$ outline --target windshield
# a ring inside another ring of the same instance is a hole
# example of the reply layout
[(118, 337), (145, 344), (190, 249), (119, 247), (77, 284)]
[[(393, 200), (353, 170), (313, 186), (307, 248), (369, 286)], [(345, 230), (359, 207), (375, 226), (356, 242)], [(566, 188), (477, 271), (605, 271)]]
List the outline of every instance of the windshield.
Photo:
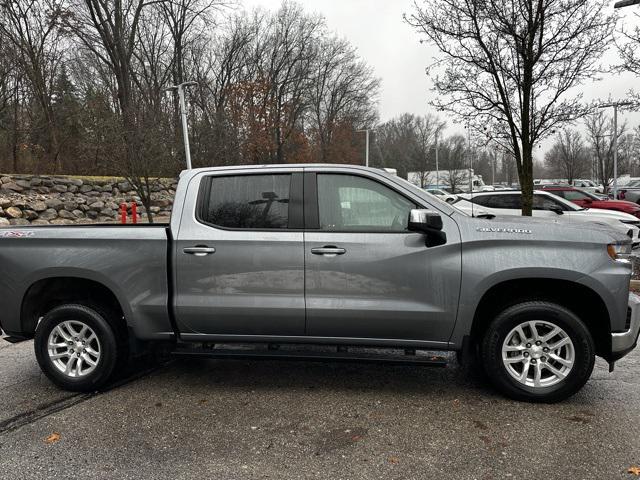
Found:
[(557, 195), (555, 195), (549, 192), (536, 192), (536, 195), (546, 195), (552, 197), (556, 202), (561, 203), (566, 211), (581, 211), (586, 209), (580, 207), (573, 203)]

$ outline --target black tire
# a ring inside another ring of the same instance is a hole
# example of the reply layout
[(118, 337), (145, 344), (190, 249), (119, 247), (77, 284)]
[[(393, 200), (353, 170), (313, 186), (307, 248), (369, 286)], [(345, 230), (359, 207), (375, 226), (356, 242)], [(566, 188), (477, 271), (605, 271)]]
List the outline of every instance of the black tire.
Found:
[[(591, 334), (583, 322), (572, 312), (558, 304), (542, 301), (532, 301), (511, 306), (498, 315), (488, 327), (482, 340), (481, 349), (482, 362), (486, 373), (493, 385), (506, 396), (516, 400), (529, 402), (552, 403), (566, 399), (579, 391), (590, 377), (594, 367), (595, 357), (595, 347)], [(519, 325), (529, 320), (537, 320), (550, 323), (563, 329), (572, 341), (574, 349), (574, 365), (563, 380), (554, 385), (533, 387), (523, 384), (510, 375), (502, 360), (502, 346), (508, 334)]]
[[(105, 313), (95, 308), (79, 304), (65, 304), (57, 307), (48, 312), (41, 320), (35, 332), (34, 345), (36, 357), (41, 369), (50, 380), (58, 386), (66, 390), (80, 392), (91, 392), (99, 389), (107, 383), (117, 369), (121, 367), (126, 360), (127, 354), (126, 342), (118, 328), (114, 327), (116, 319)], [(74, 320), (82, 322), (92, 329), (97, 337), (100, 344), (100, 357), (94, 370), (81, 377), (70, 377), (56, 367), (48, 354), (48, 343), (51, 332), (60, 324), (69, 320)]]

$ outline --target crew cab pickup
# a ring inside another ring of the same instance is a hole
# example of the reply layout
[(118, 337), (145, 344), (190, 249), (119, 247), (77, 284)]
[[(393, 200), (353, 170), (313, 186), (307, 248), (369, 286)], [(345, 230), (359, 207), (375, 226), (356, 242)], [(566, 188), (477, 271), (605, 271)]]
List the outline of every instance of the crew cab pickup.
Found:
[(631, 239), (608, 226), (594, 223), (562, 224), (549, 219), (514, 216), (474, 218), (401, 179), (378, 169), (335, 165), (277, 165), (195, 169), (181, 173), (170, 225), (10, 227), (0, 230), (0, 326), (11, 342), (34, 338), (35, 354), (44, 373), (61, 388), (78, 391), (99, 389), (123, 366), (133, 349), (149, 349), (153, 342), (167, 342), (176, 353), (217, 356), (251, 355), (250, 351), (231, 348), (237, 343), (256, 345), (255, 356), (314, 358), (314, 352), (290, 347), (319, 344), (336, 349), (329, 359), (347, 358), (365, 347), (406, 352), (406, 360), (425, 361), (432, 357), (417, 355), (424, 350), (458, 351), (463, 365), (481, 365), (490, 380), (502, 393), (519, 400), (553, 402), (574, 394), (590, 379), (596, 354), (612, 364), (635, 347), (640, 326), (640, 300), (629, 293)]

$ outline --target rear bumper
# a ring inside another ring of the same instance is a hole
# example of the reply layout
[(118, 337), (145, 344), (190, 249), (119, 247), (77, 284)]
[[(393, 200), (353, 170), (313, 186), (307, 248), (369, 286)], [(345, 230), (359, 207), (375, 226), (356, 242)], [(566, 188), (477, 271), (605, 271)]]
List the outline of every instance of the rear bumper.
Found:
[(612, 359), (614, 361), (623, 357), (636, 347), (640, 330), (640, 297), (630, 292), (628, 304), (628, 329), (622, 332), (611, 333)]

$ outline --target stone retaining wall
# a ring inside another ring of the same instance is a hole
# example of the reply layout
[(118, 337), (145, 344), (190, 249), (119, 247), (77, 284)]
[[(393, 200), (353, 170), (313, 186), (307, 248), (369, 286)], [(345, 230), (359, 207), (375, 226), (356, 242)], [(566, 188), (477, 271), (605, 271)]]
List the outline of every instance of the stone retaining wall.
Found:
[[(52, 176), (9, 175), (0, 177), (0, 226), (6, 225), (96, 223), (117, 222), (119, 205), (123, 202), (130, 204), (136, 201), (140, 219), (144, 222), (146, 215), (139, 198), (129, 183), (124, 180), (102, 180)], [(161, 180), (152, 189), (152, 203), (151, 212), (154, 217), (167, 218), (170, 214), (177, 181)]]

